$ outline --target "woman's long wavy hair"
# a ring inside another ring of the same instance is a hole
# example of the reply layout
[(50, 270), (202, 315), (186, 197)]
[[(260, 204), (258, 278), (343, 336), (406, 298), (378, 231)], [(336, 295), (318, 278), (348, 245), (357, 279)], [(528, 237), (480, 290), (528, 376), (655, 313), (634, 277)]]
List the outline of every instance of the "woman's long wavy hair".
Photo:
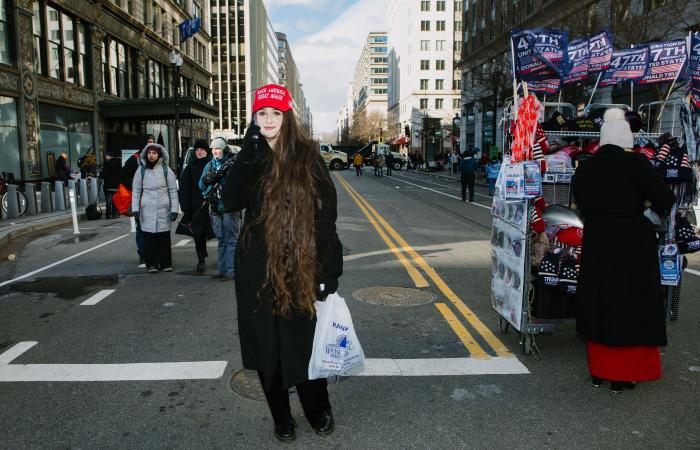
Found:
[(308, 313), (311, 318), (315, 313), (314, 302), (318, 293), (316, 285), (317, 255), (315, 236), (315, 219), (319, 187), (330, 182), (324, 174), (325, 169), (319, 155), (318, 143), (309, 138), (296, 119), (292, 110), (283, 113), (283, 121), (278, 139), (268, 162), (269, 171), (261, 186), (262, 194), (261, 214), (255, 222), (264, 223), (267, 255), (266, 280), (260, 292), (271, 291), (273, 300), (272, 314), (288, 317), (293, 310)]

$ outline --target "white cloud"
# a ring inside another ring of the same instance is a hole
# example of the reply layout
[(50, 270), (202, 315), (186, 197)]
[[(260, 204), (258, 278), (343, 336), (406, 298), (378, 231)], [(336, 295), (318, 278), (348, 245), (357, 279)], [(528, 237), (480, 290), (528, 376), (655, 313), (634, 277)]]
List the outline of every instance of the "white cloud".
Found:
[(318, 0), (264, 0), (264, 3), (268, 11), (273, 8), (284, 6), (296, 5), (307, 6), (312, 6), (316, 3), (318, 3)]
[[(360, 0), (319, 31), (289, 44), (300, 74), (304, 92), (313, 114), (314, 122), (314, 129), (317, 133), (334, 131), (337, 114), (345, 101), (347, 87), (353, 76), (355, 67), (368, 33), (372, 31), (386, 31), (385, 5), (383, 1), (373, 0)], [(301, 2), (306, 0), (275, 0), (276, 2), (291, 1)]]

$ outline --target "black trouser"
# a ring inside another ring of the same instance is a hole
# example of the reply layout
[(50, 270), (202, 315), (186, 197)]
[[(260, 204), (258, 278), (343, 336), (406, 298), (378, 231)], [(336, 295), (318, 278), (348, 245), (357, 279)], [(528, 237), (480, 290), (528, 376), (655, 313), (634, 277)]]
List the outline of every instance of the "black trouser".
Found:
[(362, 166), (355, 166), (356, 172), (356, 176), (361, 176), (363, 175)]
[(469, 192), (469, 201), (473, 202), (474, 200), (475, 173), (467, 174), (461, 173), (461, 196), (463, 201), (465, 201), (467, 197), (466, 196), (466, 190), (468, 186)]
[(203, 259), (208, 256), (207, 247), (206, 231), (200, 235), (194, 237), (196, 252), (198, 259)]
[(118, 212), (113, 202), (112, 197), (116, 192), (116, 189), (109, 189), (105, 187), (103, 189), (105, 200), (106, 218), (114, 218), (118, 216)]
[(388, 163), (387, 166), (387, 175), (390, 176), (391, 176), (392, 172), (392, 164)]
[(172, 266), (171, 247), (171, 242), (170, 231), (165, 232), (155, 233), (143, 232), (144, 240), (144, 250), (146, 265), (149, 268), (154, 267), (163, 269)]
[[(309, 380), (296, 385), (296, 390), (303, 408), (304, 414), (311, 425), (316, 426), (323, 412), (331, 408), (328, 396), (327, 385), (327, 381), (324, 377), (323, 379)], [(263, 389), (275, 424), (281, 423), (285, 420), (291, 418), (291, 413), (288, 389), (284, 388), (280, 367), (278, 366), (272, 379), (269, 389)], [(263, 373), (259, 371), (258, 374), (262, 385), (265, 386)]]

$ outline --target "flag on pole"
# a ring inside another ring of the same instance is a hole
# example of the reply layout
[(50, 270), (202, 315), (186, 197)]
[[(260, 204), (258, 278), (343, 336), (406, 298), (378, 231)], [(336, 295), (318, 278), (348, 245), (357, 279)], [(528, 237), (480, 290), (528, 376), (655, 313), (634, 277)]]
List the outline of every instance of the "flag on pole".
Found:
[(700, 109), (700, 32), (692, 32), (689, 37), (688, 46), (688, 64), (686, 69), (687, 77), (689, 81), (688, 85), (691, 102), (695, 105), (696, 109)]
[(679, 81), (685, 79), (685, 66), (687, 62), (687, 58), (686, 43), (685, 39), (671, 41), (654, 43), (649, 44), (649, 65), (647, 73), (639, 82), (639, 84), (646, 84)]
[(511, 37), (515, 54), (515, 67), (522, 80), (527, 81), (542, 80), (563, 77), (568, 66), (568, 55), (567, 51), (568, 39), (568, 33), (556, 30), (533, 29), (531, 30), (515, 30), (511, 33)]
[(188, 19), (184, 21), (178, 25), (180, 32), (180, 42), (184, 42), (190, 37), (197, 33), (201, 27), (201, 18), (197, 17), (199, 18)]
[(569, 66), (568, 73), (563, 80), (563, 84), (566, 85), (575, 84), (584, 81), (588, 78), (590, 56), (589, 39), (587, 38), (571, 41), (568, 46), (568, 52)]
[(649, 47), (645, 45), (628, 49), (613, 51), (609, 68), (604, 72), (599, 85), (601, 87), (611, 86), (626, 81), (633, 81), (641, 79), (646, 74), (649, 60)]
[(611, 59), (613, 51), (613, 34), (607, 29), (604, 30), (589, 37), (589, 73), (599, 72), (608, 69)]

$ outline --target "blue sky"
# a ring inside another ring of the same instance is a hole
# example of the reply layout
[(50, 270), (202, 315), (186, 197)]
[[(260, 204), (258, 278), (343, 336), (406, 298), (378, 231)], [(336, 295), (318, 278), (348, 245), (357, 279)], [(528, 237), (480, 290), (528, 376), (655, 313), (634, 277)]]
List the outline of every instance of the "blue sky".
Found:
[(334, 131), (337, 114), (345, 101), (347, 87), (353, 76), (355, 67), (368, 33), (372, 31), (386, 31), (385, 0), (263, 0), (275, 31), (286, 33), (314, 119), (314, 129), (316, 133)]

